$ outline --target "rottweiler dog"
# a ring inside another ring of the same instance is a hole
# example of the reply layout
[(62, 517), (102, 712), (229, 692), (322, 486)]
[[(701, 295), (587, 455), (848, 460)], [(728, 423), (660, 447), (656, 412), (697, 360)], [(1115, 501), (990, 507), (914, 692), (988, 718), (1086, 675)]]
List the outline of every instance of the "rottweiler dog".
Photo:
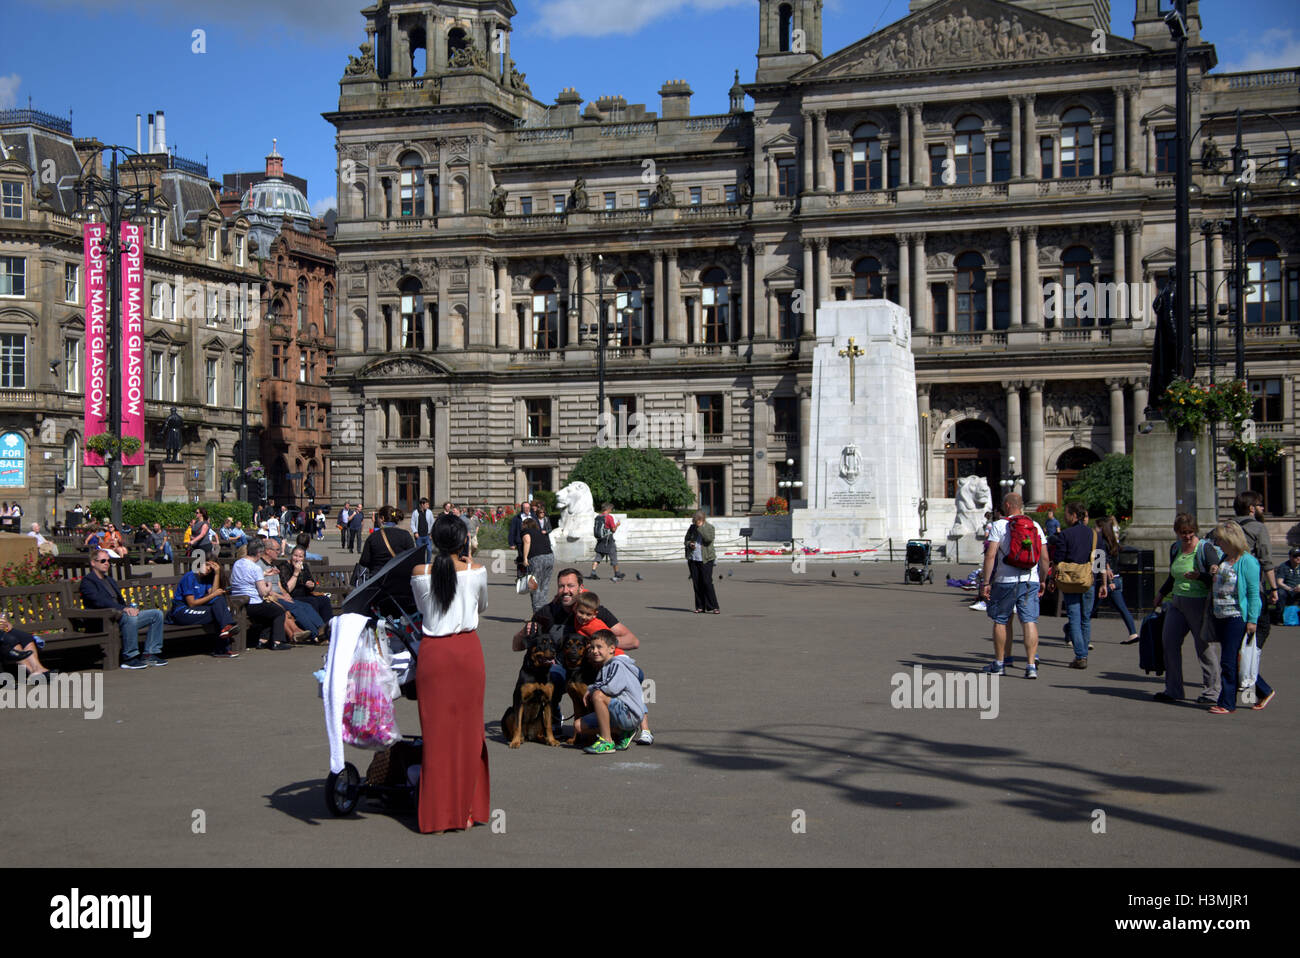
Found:
[(544, 743), (550, 747), (562, 744), (554, 737), (552, 725), (551, 700), (557, 693), (549, 672), (558, 655), (557, 640), (549, 630), (535, 629), (529, 634), (522, 664), (513, 693), (513, 704), (504, 714), (501, 721), (502, 731), (511, 748), (519, 748), (525, 739)]
[(597, 670), (586, 656), (587, 638), (576, 632), (571, 632), (565, 637), (561, 652), (562, 663), (567, 673), (565, 692), (570, 698), (573, 704), (575, 725), (580, 718), (593, 710), (583, 702), (590, 683), (595, 679)]

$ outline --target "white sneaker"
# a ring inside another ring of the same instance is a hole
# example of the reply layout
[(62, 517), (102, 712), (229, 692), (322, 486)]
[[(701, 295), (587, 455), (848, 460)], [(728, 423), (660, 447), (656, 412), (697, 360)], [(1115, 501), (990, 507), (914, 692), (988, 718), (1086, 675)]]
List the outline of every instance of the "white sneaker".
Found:
[(638, 744), (647, 745), (652, 745), (654, 742), (654, 737), (650, 730), (646, 729), (642, 729), (636, 737), (635, 739)]
[(987, 611), (987, 604), (983, 599), (969, 605), (970, 609), (977, 611)]

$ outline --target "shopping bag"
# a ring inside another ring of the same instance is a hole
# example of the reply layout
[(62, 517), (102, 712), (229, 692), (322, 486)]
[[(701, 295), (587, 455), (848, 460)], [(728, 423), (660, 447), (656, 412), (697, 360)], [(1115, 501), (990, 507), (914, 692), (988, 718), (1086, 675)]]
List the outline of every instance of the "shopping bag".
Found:
[(1300, 626), (1300, 606), (1292, 605), (1288, 605), (1283, 609), (1282, 620), (1283, 626)]
[(349, 670), (343, 713), (343, 742), (357, 747), (376, 750), (386, 748), (402, 738), (395, 719), (393, 700), (397, 693), (397, 680), (372, 627), (368, 628), (359, 640), (353, 662)]
[(517, 594), (527, 594), (534, 591), (539, 587), (536, 578), (530, 574), (524, 574), (517, 579), (516, 586), (516, 590)]
[(1261, 654), (1255, 635), (1247, 634), (1244, 639), (1240, 649), (1238, 662), (1239, 690), (1253, 689), (1258, 679)]

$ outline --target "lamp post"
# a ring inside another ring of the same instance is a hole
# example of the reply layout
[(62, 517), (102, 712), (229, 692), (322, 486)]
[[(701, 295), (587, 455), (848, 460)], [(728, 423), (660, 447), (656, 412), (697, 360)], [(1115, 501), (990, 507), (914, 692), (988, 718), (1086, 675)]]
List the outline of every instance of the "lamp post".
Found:
[(241, 387), (240, 455), (239, 486), (237, 493), (238, 500), (248, 501), (247, 490), (247, 413), (248, 409), (247, 398), (247, 390), (249, 370), (247, 342), (247, 331), (248, 317), (244, 317), (241, 335), (241, 360), (243, 373)]
[[(1188, 56), (1187, 0), (1175, 0), (1174, 7), (1165, 18), (1176, 47), (1175, 69), (1176, 73), (1175, 280), (1174, 318), (1177, 333), (1179, 374), (1190, 381), (1195, 376), (1195, 355), (1192, 348), (1190, 304), (1190, 166)], [(1175, 446), (1175, 485), (1176, 511), (1197, 515), (1197, 495), (1195, 470), (1196, 438), (1190, 428), (1179, 426)]]
[(598, 345), (597, 350), (598, 372), (598, 415), (605, 412), (605, 354), (607, 333), (604, 306), (604, 281), (603, 256), (598, 254), (596, 258), (597, 266), (598, 292)]
[(1019, 487), (1024, 483), (1024, 478), (1015, 471), (1016, 458), (1013, 454), (1008, 457), (1008, 477), (1000, 480), (998, 485), (1001, 487), (1004, 499), (1008, 494), (1020, 492)]
[(795, 460), (787, 458), (783, 464), (785, 477), (777, 482), (778, 489), (784, 491), (788, 507), (792, 505), (796, 493), (801, 492), (803, 486), (803, 482), (794, 478), (795, 474)]
[[(108, 247), (106, 274), (109, 312), (107, 331), (109, 359), (105, 384), (109, 397), (108, 435), (118, 440), (118, 447), (103, 453), (109, 468), (108, 479), (111, 521), (117, 526), (121, 525), (122, 477), (122, 391), (119, 372), (121, 367), (121, 262), (123, 251), (119, 237), (124, 219), (141, 226), (152, 216), (161, 212), (154, 183), (125, 187), (120, 181), (118, 156), (141, 155), (125, 146), (110, 145), (102, 147), (90, 155), (83, 164), (77, 186), (78, 205), (73, 217), (82, 222), (105, 222)], [(104, 151), (110, 154), (110, 172), (107, 180), (90, 171), (93, 163)]]

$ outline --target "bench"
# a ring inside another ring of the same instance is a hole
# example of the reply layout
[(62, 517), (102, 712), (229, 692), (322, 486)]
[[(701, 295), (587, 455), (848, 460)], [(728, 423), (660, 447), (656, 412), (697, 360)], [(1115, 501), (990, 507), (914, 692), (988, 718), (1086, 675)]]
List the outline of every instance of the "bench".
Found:
[[(52, 557), (62, 579), (76, 582), (90, 572), (90, 556), (88, 551), (69, 555), (62, 554)], [(110, 577), (119, 582), (132, 578), (132, 556), (122, 558), (110, 557)]]
[(47, 651), (54, 652), (75, 648), (93, 647), (100, 650), (103, 669), (116, 668), (121, 651), (120, 634), (109, 610), (85, 610), (81, 605), (74, 582), (65, 580), (48, 585), (0, 587), (0, 607), (15, 627), (38, 636), (45, 641)]

